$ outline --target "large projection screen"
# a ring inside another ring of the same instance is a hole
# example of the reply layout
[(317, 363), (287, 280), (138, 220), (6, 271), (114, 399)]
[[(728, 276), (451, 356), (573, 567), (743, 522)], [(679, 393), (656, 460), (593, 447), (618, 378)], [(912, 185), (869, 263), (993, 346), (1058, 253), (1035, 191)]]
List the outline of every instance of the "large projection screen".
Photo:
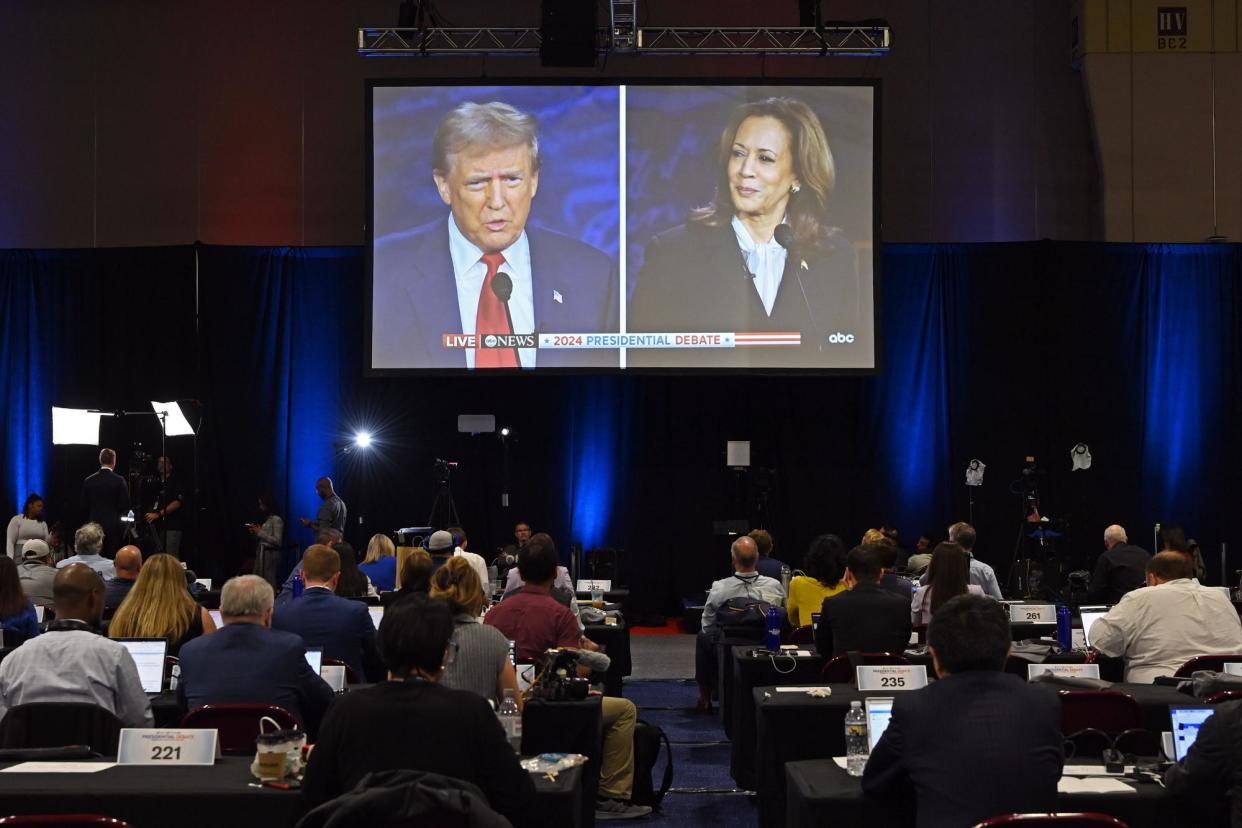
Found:
[(856, 373), (877, 369), (878, 82), (636, 83), (481, 84), (377, 80), (367, 82), (369, 286), (366, 370), (371, 374), (497, 372)]

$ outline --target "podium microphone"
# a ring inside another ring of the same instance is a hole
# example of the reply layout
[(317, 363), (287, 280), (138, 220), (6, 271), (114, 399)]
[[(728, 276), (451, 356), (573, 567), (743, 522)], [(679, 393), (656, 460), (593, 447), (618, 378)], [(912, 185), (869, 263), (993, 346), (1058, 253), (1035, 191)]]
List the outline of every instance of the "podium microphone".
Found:
[[(797, 241), (793, 229), (787, 224), (782, 223), (776, 226), (774, 233), (774, 240), (787, 251), (787, 255), (795, 259), (800, 259)], [(797, 281), (802, 299), (807, 310), (811, 328), (816, 329), (815, 316), (805, 290), (801, 274), (803, 262), (799, 261), (793, 265), (793, 271)], [(823, 341), (817, 343), (816, 350), (822, 350)]]
[[(511, 334), (515, 333), (509, 303), (513, 289), (512, 278), (505, 271), (498, 271), (493, 277), (491, 284), (491, 290), (504, 307), (507, 322)], [(521, 367), (520, 353), (515, 345), (513, 349), (517, 367)]]

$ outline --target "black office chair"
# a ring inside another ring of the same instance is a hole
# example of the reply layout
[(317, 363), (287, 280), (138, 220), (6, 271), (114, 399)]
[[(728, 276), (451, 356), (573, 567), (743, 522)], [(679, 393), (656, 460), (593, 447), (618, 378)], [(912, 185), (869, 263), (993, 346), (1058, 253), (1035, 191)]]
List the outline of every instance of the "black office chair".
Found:
[(116, 755), (121, 724), (113, 713), (99, 706), (83, 703), (31, 703), (18, 705), (10, 709), (0, 722), (0, 748), (9, 749), (20, 748), (59, 747), (69, 745), (85, 745), (101, 755)]

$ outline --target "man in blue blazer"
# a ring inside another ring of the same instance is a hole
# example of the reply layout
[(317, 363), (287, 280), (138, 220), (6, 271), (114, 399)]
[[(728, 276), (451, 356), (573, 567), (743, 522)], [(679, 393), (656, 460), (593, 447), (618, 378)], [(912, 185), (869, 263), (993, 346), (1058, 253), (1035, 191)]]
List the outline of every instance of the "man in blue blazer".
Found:
[(334, 695), (328, 684), (311, 670), (305, 656), (305, 646), (301, 638), (289, 633), (270, 629), (273, 611), (273, 589), (263, 578), (253, 575), (234, 577), (225, 583), (221, 596), (222, 627), (210, 635), (200, 636), (185, 644), (180, 651), (180, 678), (177, 691), (182, 706), (188, 710), (208, 704), (245, 703), (278, 705), (300, 719), (312, 739)]
[(305, 587), (301, 596), (282, 605), (274, 614), (271, 627), (301, 636), (307, 647), (322, 648), (324, 658), (340, 660), (350, 667), (359, 680), (382, 681), (387, 674), (377, 651), (375, 629), (366, 605), (361, 602), (339, 597), (334, 591), (340, 577), (340, 558), (337, 550), (316, 543), (307, 549), (302, 560), (302, 577)]
[(442, 120), (433, 143), (433, 175), (440, 198), (451, 209), (448, 218), (375, 240), (373, 256), (372, 366), (377, 369), (428, 368), (539, 368), (619, 365), (616, 349), (566, 349), (446, 347), (445, 336), (500, 334), (587, 333), (618, 331), (618, 273), (606, 253), (575, 239), (526, 223), (538, 188), (540, 160), (535, 118), (504, 103), (463, 103)]

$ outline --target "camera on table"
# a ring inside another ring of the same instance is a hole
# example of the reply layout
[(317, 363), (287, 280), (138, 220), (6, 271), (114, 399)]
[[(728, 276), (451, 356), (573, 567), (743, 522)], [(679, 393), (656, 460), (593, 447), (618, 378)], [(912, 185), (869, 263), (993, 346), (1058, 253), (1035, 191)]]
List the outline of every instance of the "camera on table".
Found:
[(546, 651), (542, 669), (529, 690), (529, 697), (549, 701), (579, 701), (585, 699), (589, 693), (590, 685), (588, 679), (577, 676), (579, 653), (576, 649), (560, 648)]

